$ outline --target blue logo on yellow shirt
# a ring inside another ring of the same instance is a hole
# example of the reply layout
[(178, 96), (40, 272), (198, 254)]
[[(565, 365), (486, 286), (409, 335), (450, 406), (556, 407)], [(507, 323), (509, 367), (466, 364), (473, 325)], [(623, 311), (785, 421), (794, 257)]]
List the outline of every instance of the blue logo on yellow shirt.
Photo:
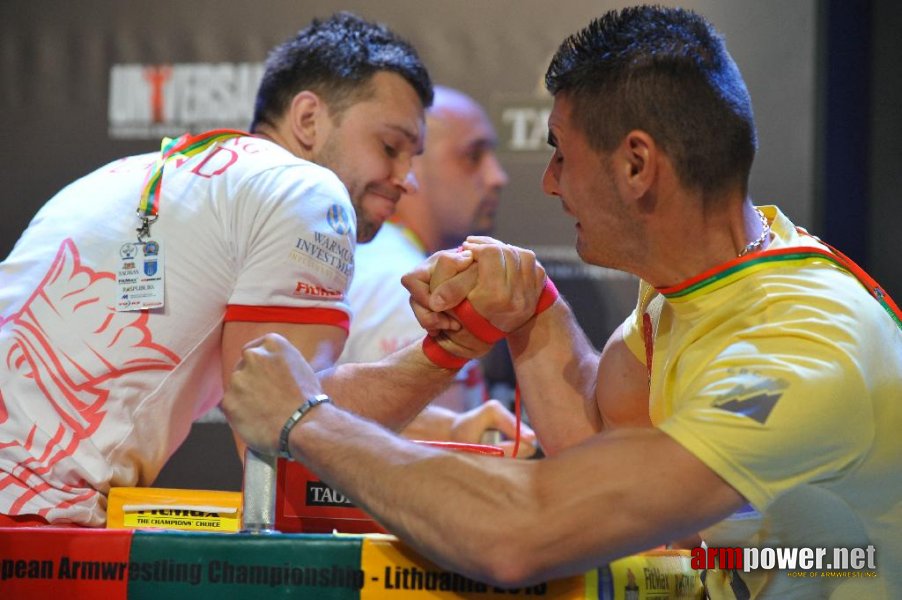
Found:
[(714, 401), (712, 405), (717, 408), (740, 415), (748, 417), (764, 425), (781, 396), (783, 392), (788, 386), (788, 381), (765, 379), (751, 386), (747, 386), (740, 383)]

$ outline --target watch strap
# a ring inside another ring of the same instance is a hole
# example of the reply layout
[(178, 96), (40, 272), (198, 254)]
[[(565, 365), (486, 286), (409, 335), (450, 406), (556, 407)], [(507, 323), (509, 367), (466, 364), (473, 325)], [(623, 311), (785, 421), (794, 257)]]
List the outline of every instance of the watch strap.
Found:
[(332, 402), (331, 398), (325, 394), (318, 394), (304, 401), (286, 421), (282, 428), (279, 438), (279, 456), (291, 460), (292, 458), (289, 445), (289, 434), (296, 424), (313, 408), (318, 405), (323, 403)]

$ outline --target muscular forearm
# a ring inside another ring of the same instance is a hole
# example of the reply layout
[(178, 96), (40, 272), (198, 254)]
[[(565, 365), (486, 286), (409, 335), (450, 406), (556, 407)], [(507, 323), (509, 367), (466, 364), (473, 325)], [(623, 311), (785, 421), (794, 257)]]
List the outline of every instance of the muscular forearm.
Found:
[[(639, 429), (598, 436), (554, 457), (539, 461), (525, 461), (447, 452), (415, 444), (329, 405), (321, 405), (294, 429), (289, 437), (292, 454), (351, 499), (419, 553), (448, 569), (485, 582), (506, 586), (520, 586), (579, 573), (611, 560), (649, 548), (699, 529), (722, 518), (742, 504), (744, 499), (668, 436), (653, 429)], [(648, 473), (655, 475), (659, 494), (647, 493)], [(608, 474), (587, 478), (585, 473)]]
[(505, 565), (518, 562), (500, 557), (521, 551), (510, 535), (534, 528), (539, 521), (531, 518), (536, 500), (530, 493), (530, 481), (535, 462), (447, 452), (411, 443), (394, 436), (372, 423), (366, 423), (325, 404), (293, 430), (290, 440), (293, 455), (319, 474), (331, 485), (343, 491), (358, 505), (374, 516), (388, 529), (425, 556), (454, 571), (490, 583), (511, 584)]
[(436, 406), (427, 406), (401, 432), (404, 437), (415, 440), (434, 440), (447, 441), (451, 440), (451, 432), (455, 413), (445, 408)]
[(599, 360), (599, 355), (584, 334), (566, 302), (561, 298), (549, 309), (509, 336), (508, 341), (516, 371), (517, 382), (525, 405), (540, 442), (546, 454), (554, 454), (587, 438), (601, 429), (601, 419), (594, 399)]
[[(405, 441), (372, 422), (327, 403), (318, 405), (292, 429), (288, 437), (289, 452), (429, 558), (450, 569), (481, 580), (512, 587), (581, 572), (608, 560), (698, 531), (736, 510), (746, 500), (702, 462), (669, 436), (653, 428), (622, 429), (604, 433), (541, 461), (522, 461), (447, 452)], [(233, 426), (255, 451), (270, 455), (282, 448), (281, 433), (286, 419), (303, 399), (322, 393), (321, 381), (286, 338), (270, 334), (247, 345), (221, 405)], [(383, 379), (375, 400), (400, 387)], [(648, 493), (647, 481), (655, 481), (655, 494)]]
[(344, 364), (319, 374), (323, 388), (338, 405), (396, 431), (404, 427), (437, 395), (444, 391), (454, 380), (455, 372), (437, 367), (423, 355), (419, 343), (415, 343), (375, 363)]

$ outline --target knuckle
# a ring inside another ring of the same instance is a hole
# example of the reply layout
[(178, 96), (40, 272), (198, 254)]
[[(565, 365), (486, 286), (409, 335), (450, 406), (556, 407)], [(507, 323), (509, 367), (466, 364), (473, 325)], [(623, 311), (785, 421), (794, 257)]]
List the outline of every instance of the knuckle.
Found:
[(478, 256), (482, 258), (497, 258), (501, 256), (502, 250), (500, 246), (495, 244), (485, 244), (477, 247), (474, 251), (474, 256)]
[(528, 303), (526, 299), (523, 295), (517, 295), (512, 297), (510, 301), (510, 312), (515, 314), (524, 312), (528, 307)]
[(504, 410), (504, 406), (502, 404), (499, 400), (493, 398), (488, 400), (484, 402), (483, 406), (485, 406), (487, 410), (495, 412), (501, 412)]
[(547, 275), (546, 271), (543, 265), (541, 265), (537, 260), (536, 265), (536, 271), (539, 276), (544, 280)]
[(442, 250), (435, 253), (436, 263), (447, 264), (456, 262), (457, 254), (457, 250)]

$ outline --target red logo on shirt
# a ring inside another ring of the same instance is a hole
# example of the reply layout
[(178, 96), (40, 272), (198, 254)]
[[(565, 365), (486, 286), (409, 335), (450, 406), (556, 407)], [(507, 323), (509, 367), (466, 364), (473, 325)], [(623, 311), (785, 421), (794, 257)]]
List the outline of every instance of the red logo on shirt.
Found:
[[(51, 487), (44, 479), (54, 466), (73, 455), (81, 443), (98, 429), (106, 414), (105, 407), (109, 394), (117, 379), (129, 372), (148, 370), (171, 370), (181, 361), (178, 355), (155, 342), (148, 326), (149, 313), (119, 313), (109, 304), (115, 300), (115, 274), (108, 272), (98, 272), (82, 265), (77, 247), (70, 239), (63, 242), (49, 270), (20, 311), (0, 320), (0, 365), (18, 378), (17, 400), (29, 409), (14, 416), (25, 421), (27, 435), (12, 437), (9, 431), (0, 432), (0, 449), (17, 464), (11, 472), (0, 476), (0, 490), (19, 489), (19, 496), (7, 509), (10, 514), (18, 514), (32, 498)], [(69, 492), (89, 486), (80, 480), (78, 487), (54, 480), (54, 487)], [(0, 425), (10, 419), (10, 413), (0, 392)], [(66, 503), (74, 504), (98, 493), (91, 490)]]
[(321, 286), (300, 281), (298, 281), (293, 295), (298, 295), (339, 299), (343, 297), (343, 293), (339, 290), (325, 288)]

